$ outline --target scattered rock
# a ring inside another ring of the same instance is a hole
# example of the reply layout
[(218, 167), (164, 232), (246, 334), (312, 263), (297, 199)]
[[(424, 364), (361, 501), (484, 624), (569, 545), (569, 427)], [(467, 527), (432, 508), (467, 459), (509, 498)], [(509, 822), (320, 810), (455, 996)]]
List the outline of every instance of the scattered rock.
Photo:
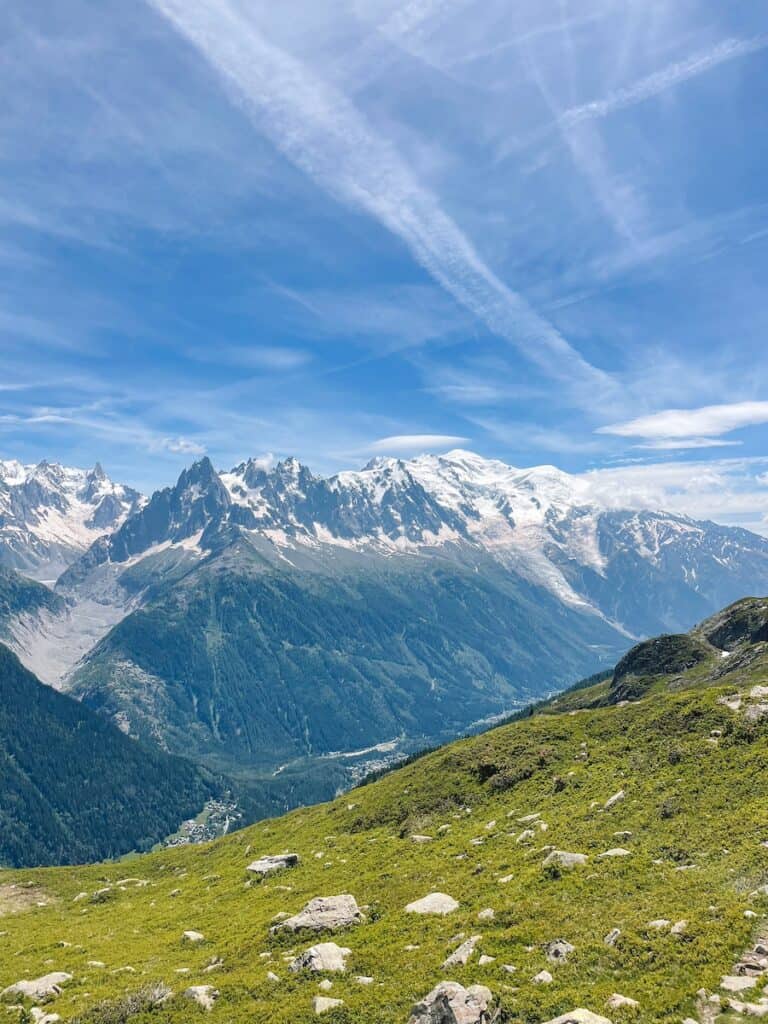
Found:
[(192, 930), (188, 930), (183, 932), (182, 940), (191, 943), (200, 943), (205, 941), (205, 938), (203, 934), (197, 931)]
[(546, 955), (548, 960), (553, 963), (564, 962), (568, 959), (569, 955), (575, 952), (575, 947), (570, 943), (563, 939), (557, 939), (546, 944), (545, 949)]
[(503, 876), (498, 879), (499, 884), (507, 884), (513, 880), (514, 876), (512, 873), (507, 875)]
[(489, 955), (484, 954), (479, 957), (478, 964), (481, 966), (486, 966), (490, 964), (495, 962), (496, 958)]
[(733, 992), (740, 992), (755, 987), (757, 980), (754, 976), (750, 976), (726, 975), (721, 978), (720, 986), (724, 991)]
[(319, 1015), (344, 1005), (343, 1000), (324, 996), (314, 996), (312, 1005), (314, 1013)]
[(480, 921), (484, 921), (493, 920), (495, 916), (495, 911), (491, 908), (485, 908), (478, 913), (477, 918)]
[(621, 789), (609, 798), (604, 805), (604, 809), (608, 810), (614, 806), (621, 801), (625, 800), (625, 791)]
[(553, 977), (549, 971), (545, 970), (541, 970), (532, 980), (534, 984), (551, 984), (553, 981)]
[(408, 838), (413, 842), (417, 844), (422, 844), (426, 843), (431, 842), (433, 837), (426, 835), (417, 834), (413, 834)]
[(455, 951), (446, 958), (442, 965), (443, 969), (460, 965), (462, 966), (467, 964), (481, 938), (481, 935), (473, 935), (462, 943)]
[(559, 850), (553, 850), (548, 855), (543, 862), (543, 867), (555, 866), (569, 869), (586, 864), (588, 859), (587, 855), (571, 852)]
[(621, 847), (617, 847), (608, 850), (598, 855), (603, 858), (608, 857), (624, 857), (631, 856), (631, 851)]
[(325, 897), (317, 897), (309, 901), (300, 913), (272, 926), (272, 932), (284, 929), (291, 931), (308, 930), (319, 931), (328, 930), (332, 931), (362, 923), (365, 919), (356, 902), (354, 896), (347, 894)]
[(277, 983), (281, 980), (277, 974), (270, 970), (267, 973), (266, 977), (270, 982)]
[(341, 947), (331, 941), (314, 945), (293, 959), (289, 969), (293, 972), (298, 972), (305, 969), (315, 972), (343, 972), (346, 968), (346, 958), (351, 954), (351, 950), (345, 947)]
[(613, 947), (620, 936), (622, 932), (617, 928), (613, 928), (603, 939), (604, 944), (608, 946)]
[(408, 1024), (490, 1024), (491, 1020), (490, 1006), (492, 1002), (492, 995), (489, 989), (480, 985), (473, 985), (466, 988), (455, 982), (445, 981), (439, 984), (422, 1000), (414, 1006)]
[(9, 996), (18, 996), (38, 1002), (43, 1002), (58, 996), (61, 992), (63, 985), (72, 980), (72, 975), (64, 972), (53, 972), (32, 980), (21, 980), (4, 989), (0, 994), (0, 998), (5, 998)]
[(328, 979), (324, 979), (319, 982), (318, 988), (319, 987), (321, 991), (327, 992), (331, 990), (334, 984)]
[(300, 859), (298, 855), (293, 853), (276, 855), (268, 855), (257, 859), (247, 866), (246, 870), (263, 877), (276, 871), (288, 868), (294, 867), (299, 864)]
[(355, 979), (356, 983), (366, 986), (372, 984), (374, 980), (374, 978), (370, 976), (356, 976)]
[(688, 924), (687, 920), (678, 920), (670, 929), (671, 934), (676, 935), (681, 935), (686, 931)]
[(667, 919), (655, 919), (647, 923), (647, 928), (655, 930), (661, 930), (666, 928), (670, 926), (671, 922)]
[(457, 901), (450, 896), (446, 894), (436, 892), (429, 894), (421, 899), (408, 904), (405, 908), (406, 913), (426, 914), (445, 915), (458, 909), (459, 905)]
[(219, 991), (210, 985), (198, 985), (187, 988), (184, 992), (184, 996), (189, 999), (194, 1001), (204, 1009), (208, 1011), (212, 1009), (215, 1002), (219, 995)]
[(34, 1024), (57, 1024), (61, 1019), (59, 1014), (55, 1013), (47, 1013), (39, 1007), (32, 1007), (29, 1012)]
[(631, 1008), (638, 1008), (640, 1003), (636, 1000), (617, 993), (612, 994), (606, 1002), (606, 1007), (610, 1009)]
[(578, 1008), (549, 1021), (543, 1022), (543, 1024), (613, 1024), (610, 1020), (604, 1017), (582, 1008)]

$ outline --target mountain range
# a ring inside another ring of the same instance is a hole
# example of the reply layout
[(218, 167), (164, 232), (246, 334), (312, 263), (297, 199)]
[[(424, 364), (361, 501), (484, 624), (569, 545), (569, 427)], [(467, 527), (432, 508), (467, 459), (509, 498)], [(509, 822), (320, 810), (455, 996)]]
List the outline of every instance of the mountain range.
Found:
[[(39, 479), (60, 482), (51, 506), (68, 508), (75, 538), (92, 481), (115, 515), (82, 533), (54, 587), (5, 614), (8, 643), (42, 680), (69, 693), (117, 723), (129, 735), (237, 775), (256, 788), (263, 813), (330, 795), (373, 764), (449, 738), (613, 663), (641, 636), (680, 631), (744, 594), (768, 590), (768, 540), (746, 531), (658, 511), (609, 508), (597, 501), (585, 481), (548, 466), (522, 470), (463, 451), (408, 460), (376, 459), (361, 471), (320, 478), (293, 458), (269, 467), (255, 458), (221, 473), (204, 457), (148, 499), (108, 481), (101, 471), (88, 474), (44, 464), (32, 471), (7, 470), (6, 491)], [(34, 552), (50, 515), (38, 503), (26, 529)], [(19, 544), (4, 559), (27, 557)]]

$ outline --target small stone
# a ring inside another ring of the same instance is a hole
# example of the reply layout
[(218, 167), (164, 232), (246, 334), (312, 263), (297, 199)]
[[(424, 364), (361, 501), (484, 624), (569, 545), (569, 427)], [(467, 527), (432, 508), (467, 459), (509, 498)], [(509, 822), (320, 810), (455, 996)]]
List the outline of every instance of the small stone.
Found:
[(491, 908), (485, 908), (478, 913), (477, 917), (479, 921), (484, 921), (493, 920), (495, 916), (495, 911)]
[(479, 966), (485, 966), (495, 962), (496, 958), (489, 955), (484, 954), (479, 957), (478, 962)]
[(499, 884), (507, 884), (513, 880), (514, 876), (512, 873), (507, 875), (503, 876), (498, 879)]
[(571, 852), (559, 850), (554, 850), (548, 854), (543, 863), (542, 867), (556, 866), (569, 869), (586, 864), (588, 859), (587, 855)]
[(417, 844), (423, 844), (428, 843), (432, 841), (432, 837), (427, 835), (416, 834), (412, 834), (409, 838), (413, 842)]
[(312, 1004), (314, 1013), (319, 1015), (344, 1005), (343, 999), (333, 998), (322, 996), (315, 996)]
[(331, 941), (315, 945), (309, 948), (291, 961), (289, 970), (296, 973), (302, 970), (307, 970), (315, 972), (343, 972), (346, 968), (346, 959), (351, 954), (351, 950), (345, 947), (341, 947)]
[(553, 981), (553, 976), (546, 970), (541, 970), (532, 980), (534, 984), (551, 984)]
[(671, 934), (676, 935), (681, 935), (686, 931), (688, 924), (687, 920), (678, 920), (670, 929)]
[(613, 947), (620, 936), (621, 932), (619, 928), (614, 928), (604, 937), (603, 941), (606, 946)]
[(191, 930), (183, 931), (182, 940), (191, 943), (200, 943), (205, 941), (205, 938), (203, 934), (197, 931)]
[(631, 851), (620, 847), (607, 850), (599, 855), (602, 858), (623, 857), (631, 856)]
[(334, 984), (328, 979), (324, 979), (320, 981), (318, 986), (320, 990), (326, 992), (331, 990)]
[(374, 982), (374, 978), (370, 976), (356, 976), (355, 979), (356, 983), (360, 984), (365, 986), (370, 985)]
[(219, 996), (219, 992), (212, 985), (196, 985), (185, 989), (184, 996), (198, 1003), (204, 1010), (209, 1011), (213, 1008), (214, 1003)]
[(549, 961), (554, 963), (567, 961), (568, 957), (575, 952), (575, 947), (570, 943), (563, 939), (557, 939), (546, 944), (545, 949), (546, 956)]
[(670, 926), (671, 922), (667, 919), (655, 919), (647, 923), (647, 928), (655, 930), (661, 930), (666, 928)]
[(257, 859), (247, 866), (246, 870), (262, 877), (277, 871), (298, 865), (300, 859), (297, 854), (289, 853), (276, 855), (267, 855)]
[(616, 993), (612, 994), (606, 1002), (606, 1007), (610, 1009), (631, 1008), (636, 1008), (640, 1005), (638, 1001), (629, 997)]
[(266, 976), (267, 980), (273, 983), (279, 983), (281, 979), (272, 970), (268, 971)]
[(481, 940), (481, 935), (474, 935), (465, 941), (451, 954), (446, 959), (442, 965), (443, 969), (461, 965), (462, 966), (466, 965), (473, 953), (477, 944)]
[(454, 911), (459, 908), (459, 903), (449, 895), (437, 892), (429, 894), (421, 899), (408, 904), (405, 908), (405, 913), (445, 915)]

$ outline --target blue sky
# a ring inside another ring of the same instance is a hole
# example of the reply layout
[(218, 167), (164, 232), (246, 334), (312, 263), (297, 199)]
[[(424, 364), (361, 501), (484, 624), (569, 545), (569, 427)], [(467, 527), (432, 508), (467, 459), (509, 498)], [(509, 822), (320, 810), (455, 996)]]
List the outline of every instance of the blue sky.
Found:
[(597, 473), (614, 500), (657, 503), (768, 531), (768, 113), (768, 11), (761, 3), (706, 0), (331, 0), (268, 3), (257, 0), (65, 0), (7, 0), (0, 13), (0, 423), (0, 457), (104, 463), (115, 477), (148, 489), (168, 482), (183, 464), (204, 451), (223, 467), (251, 454), (296, 455), (323, 473), (362, 464), (375, 453), (403, 454), (461, 446), (520, 465), (552, 462), (570, 471)]

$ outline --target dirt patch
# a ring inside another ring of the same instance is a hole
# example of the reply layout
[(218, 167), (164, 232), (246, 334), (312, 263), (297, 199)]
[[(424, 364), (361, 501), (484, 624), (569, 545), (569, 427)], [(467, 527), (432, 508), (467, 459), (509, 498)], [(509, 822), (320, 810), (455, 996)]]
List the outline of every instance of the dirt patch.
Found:
[(28, 911), (37, 907), (50, 905), (53, 898), (37, 885), (20, 883), (0, 884), (0, 916)]

